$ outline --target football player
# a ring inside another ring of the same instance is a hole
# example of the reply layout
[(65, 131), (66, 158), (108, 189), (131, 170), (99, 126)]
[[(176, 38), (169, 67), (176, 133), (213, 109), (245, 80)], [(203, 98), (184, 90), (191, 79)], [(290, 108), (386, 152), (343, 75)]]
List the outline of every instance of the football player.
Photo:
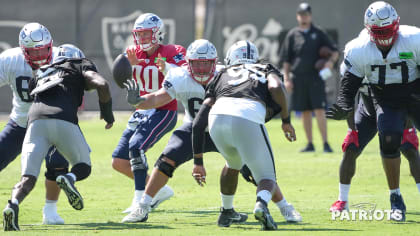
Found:
[[(131, 212), (138, 204), (145, 189), (148, 166), (145, 153), (168, 132), (175, 127), (177, 120), (177, 101), (174, 99), (168, 103), (153, 109), (143, 110), (139, 109), (134, 112), (128, 122), (127, 127), (123, 133), (118, 145), (112, 155), (113, 158), (112, 165), (114, 169), (130, 178), (134, 178), (135, 188), (135, 192), (131, 207), (124, 211), (126, 213)], [(182, 46), (176, 45), (167, 45), (161, 44), (164, 34), (164, 26), (163, 22), (157, 15), (150, 13), (146, 13), (139, 16), (134, 23), (132, 31), (135, 43), (135, 47), (129, 47), (126, 51), (127, 56), (133, 69), (133, 76), (139, 87), (140, 93), (142, 96), (160, 89), (164, 78), (164, 74), (172, 67), (180, 66), (186, 62), (184, 58), (186, 50)], [(173, 196), (173, 191), (169, 186), (165, 186), (156, 198), (154, 203), (159, 202), (155, 207), (162, 201), (167, 199)], [(162, 73), (157, 64), (159, 55), (165, 62), (161, 64)]]
[[(156, 92), (139, 98), (134, 88), (132, 102), (134, 104), (140, 102), (136, 107), (145, 108), (151, 108), (168, 102), (175, 98), (183, 104), (185, 111), (184, 124), (174, 131), (167, 145), (162, 154), (156, 163), (151, 178), (146, 187), (139, 209), (126, 219), (126, 222), (134, 222), (147, 220), (148, 215), (150, 208), (153, 204), (150, 200), (162, 186), (166, 184), (177, 167), (193, 158), (191, 139), (192, 129), (192, 121), (201, 106), (205, 93), (204, 87), (208, 84), (220, 68), (218, 65), (216, 69), (217, 52), (213, 44), (207, 40), (201, 39), (193, 42), (188, 48), (186, 58), (189, 65), (170, 70), (165, 78), (163, 88)], [(244, 221), (248, 218), (245, 214), (237, 213), (233, 208), (233, 196), (236, 191), (238, 171), (224, 166), (220, 177), (222, 205), (220, 214), (218, 220), (218, 225), (222, 227), (228, 227), (233, 223), (239, 223)], [(286, 220), (296, 222), (301, 220), (301, 216), (283, 197), (279, 188), (276, 193), (277, 204)], [(218, 152), (208, 133), (206, 133), (205, 146), (205, 152)], [(241, 172), (248, 181), (253, 182), (252, 173), (247, 168), (243, 168)], [(130, 91), (132, 86), (128, 85)], [(233, 177), (234, 181), (230, 181)]]
[[(257, 200), (254, 210), (254, 216), (261, 224), (263, 230), (276, 230), (277, 226), (269, 212), (267, 205), (276, 190), (277, 186), (273, 155), (267, 132), (264, 125), (265, 121), (270, 119), (279, 111), (283, 122), (282, 128), (288, 140), (293, 142), (296, 138), (294, 129), (291, 124), (288, 112), (285, 89), (280, 79), (281, 75), (274, 67), (268, 64), (256, 64), (258, 57), (258, 50), (250, 41), (239, 41), (230, 47), (227, 53), (225, 62), (228, 67), (221, 71), (209, 84), (206, 89), (205, 99), (193, 122), (193, 141), (194, 161), (193, 176), (200, 185), (205, 182), (206, 173), (203, 163), (205, 129), (208, 123), (211, 138), (220, 152), (226, 160), (227, 168), (239, 171), (244, 164), (249, 167), (257, 184)], [(268, 109), (279, 106), (274, 112), (270, 112), (271, 117), (266, 118)], [(225, 178), (235, 178), (233, 175)]]
[(89, 60), (85, 58), (83, 53), (76, 46), (65, 44), (60, 46), (52, 64), (40, 68), (37, 73), (36, 78), (31, 85), (29, 91), (34, 97), (34, 101), (28, 113), (28, 129), (25, 135), (22, 151), (22, 175), (21, 180), (13, 189), (11, 198), (3, 212), (4, 231), (15, 231), (20, 230), (18, 221), (19, 205), (34, 187), (42, 164), (43, 158), (47, 153), (50, 146), (54, 145), (72, 165), (71, 172), (57, 176), (56, 181), (60, 188), (65, 192), (72, 207), (77, 210), (83, 209), (83, 200), (74, 183), (88, 177), (91, 172), (90, 149), (78, 125), (77, 111), (82, 102), (84, 90), (96, 89), (98, 93), (101, 118), (106, 121), (105, 129), (110, 129), (114, 121), (112, 110), (112, 101), (107, 81), (97, 73), (96, 66)]
[[(367, 36), (361, 35), (346, 45), (344, 59), (344, 71), (341, 82), (337, 103), (328, 110), (328, 117), (336, 120), (345, 119), (353, 109), (355, 96), (365, 77), (368, 81), (372, 94), (375, 108), (381, 155), (385, 167), (389, 173), (394, 172), (394, 176), (399, 175), (400, 159), (400, 148), (407, 117), (413, 121), (416, 127), (420, 127), (420, 103), (418, 93), (420, 86), (420, 81), (418, 77), (418, 70), (420, 62), (420, 29), (413, 26), (399, 25), (400, 18), (394, 8), (389, 3), (378, 1), (371, 4), (367, 9), (364, 16), (364, 23), (367, 30)], [(390, 193), (391, 208), (393, 212), (402, 212), (401, 222), (405, 220), (405, 206), (399, 188), (392, 188), (391, 185), (398, 186), (389, 182), (391, 188)], [(420, 192), (420, 184), (417, 185)]]
[[(0, 134), (0, 172), (20, 154), (22, 149), (22, 145), (27, 127), (27, 118), (29, 107), (31, 106), (33, 99), (29, 94), (28, 84), (33, 75), (40, 66), (51, 63), (53, 52), (56, 48), (53, 48), (53, 40), (51, 35), (47, 28), (38, 23), (29, 23), (22, 27), (19, 36), (19, 47), (6, 50), (0, 56), (0, 86), (10, 85), (13, 93), (13, 106), (9, 121)], [(58, 200), (60, 189), (55, 182), (55, 178), (59, 175), (68, 172), (68, 162), (52, 147), (46, 157), (46, 167), (47, 171), (45, 172), (46, 202), (43, 211), (43, 224), (64, 224), (64, 220), (58, 215), (56, 204)]]

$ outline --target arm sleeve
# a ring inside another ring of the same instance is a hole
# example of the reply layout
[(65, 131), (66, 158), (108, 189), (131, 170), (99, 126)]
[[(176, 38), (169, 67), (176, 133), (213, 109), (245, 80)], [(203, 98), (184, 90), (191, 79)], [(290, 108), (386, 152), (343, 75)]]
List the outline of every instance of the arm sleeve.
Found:
[(203, 104), (200, 109), (195, 118), (193, 122), (192, 133), (192, 137), (193, 153), (195, 154), (199, 154), (204, 152), (204, 151), (205, 130), (208, 125), (208, 116), (211, 108), (212, 107), (207, 104)]
[(355, 97), (359, 88), (362, 84), (363, 78), (358, 77), (348, 71), (346, 71), (343, 76), (341, 80), (338, 96), (337, 101), (337, 105), (342, 108), (346, 110), (352, 110), (354, 107), (354, 103)]

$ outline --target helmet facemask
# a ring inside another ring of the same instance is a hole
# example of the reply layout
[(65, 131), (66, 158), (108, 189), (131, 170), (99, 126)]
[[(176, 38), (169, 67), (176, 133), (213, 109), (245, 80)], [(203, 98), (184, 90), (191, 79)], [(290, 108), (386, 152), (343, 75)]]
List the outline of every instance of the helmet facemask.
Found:
[(216, 66), (216, 59), (189, 59), (188, 62), (188, 69), (190, 73), (192, 78), (199, 83), (205, 85), (213, 78), (215, 72)]
[(133, 30), (133, 34), (134, 40), (136, 45), (140, 46), (140, 49), (144, 51), (148, 51), (149, 50), (159, 43), (159, 41), (157, 37), (156, 36), (157, 31), (158, 31), (157, 27), (156, 27), (149, 29), (145, 29)]
[(30, 48), (29, 48), (22, 46), (22, 50), (24, 54), (25, 58), (27, 62), (33, 69), (37, 69), (43, 65), (49, 64), (51, 62), (52, 56), (52, 40), (49, 44), (41, 46)]
[(398, 19), (394, 21), (390, 25), (381, 27), (374, 25), (366, 25), (366, 27), (369, 33), (372, 42), (373, 42), (377, 45), (385, 47), (389, 47), (390, 46), (395, 42), (398, 37), (399, 23), (399, 16)]

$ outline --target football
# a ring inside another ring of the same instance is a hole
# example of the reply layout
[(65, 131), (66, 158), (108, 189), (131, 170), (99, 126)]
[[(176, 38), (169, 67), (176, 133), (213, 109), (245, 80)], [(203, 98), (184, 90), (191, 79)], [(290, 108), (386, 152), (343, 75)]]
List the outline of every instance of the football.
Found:
[(315, 67), (318, 71), (324, 68), (325, 65), (328, 60), (323, 58), (321, 58), (317, 60), (315, 64)]
[(124, 87), (123, 83), (132, 78), (132, 67), (128, 59), (124, 54), (120, 54), (114, 61), (113, 63), (112, 70), (113, 78), (116, 83), (120, 88), (124, 88)]

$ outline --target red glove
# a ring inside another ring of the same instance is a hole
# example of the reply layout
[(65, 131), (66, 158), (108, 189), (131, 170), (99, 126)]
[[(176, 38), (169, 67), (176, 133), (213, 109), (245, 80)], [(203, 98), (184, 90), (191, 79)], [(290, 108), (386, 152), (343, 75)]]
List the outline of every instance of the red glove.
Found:
[(403, 138), (401, 144), (407, 143), (407, 142), (411, 144), (415, 147), (416, 150), (418, 150), (419, 142), (416, 132), (415, 128), (411, 128), (407, 129), (404, 129), (403, 134)]
[(342, 151), (345, 152), (349, 146), (350, 144), (354, 144), (357, 148), (359, 148), (358, 131), (353, 130), (349, 130), (343, 142), (342, 147)]

